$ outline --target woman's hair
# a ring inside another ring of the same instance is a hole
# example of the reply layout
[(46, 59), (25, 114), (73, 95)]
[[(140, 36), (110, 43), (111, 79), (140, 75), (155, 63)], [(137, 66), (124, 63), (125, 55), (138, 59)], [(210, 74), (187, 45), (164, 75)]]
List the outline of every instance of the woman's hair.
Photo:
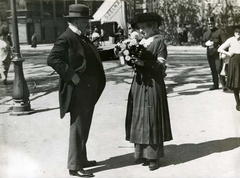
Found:
[(236, 32), (240, 32), (240, 26), (234, 28), (234, 34)]
[[(148, 22), (140, 22), (142, 23), (146, 23), (146, 26), (149, 27), (153, 27), (153, 30), (155, 34), (159, 33), (159, 26), (157, 22), (155, 21), (150, 21)], [(139, 27), (137, 25), (139, 24), (136, 24), (137, 29)]]

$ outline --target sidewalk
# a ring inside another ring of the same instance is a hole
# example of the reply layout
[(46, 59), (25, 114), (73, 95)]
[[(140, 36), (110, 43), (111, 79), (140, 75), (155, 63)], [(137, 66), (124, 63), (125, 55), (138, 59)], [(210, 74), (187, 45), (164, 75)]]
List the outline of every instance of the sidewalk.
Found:
[[(134, 152), (133, 144), (131, 144), (124, 139), (124, 122), (128, 93), (131, 81), (131, 71), (125, 66), (119, 66), (119, 61), (107, 61), (103, 63), (107, 76), (107, 82), (106, 87), (99, 101), (96, 106), (88, 144), (88, 154), (90, 160), (94, 159), (98, 161), (99, 165), (93, 168), (89, 168), (95, 175), (96, 178), (240, 178), (240, 112), (236, 111), (234, 98), (232, 93), (224, 93), (222, 90), (208, 91), (211, 84), (208, 65), (198, 66), (170, 65), (168, 69), (168, 75), (166, 79), (167, 88), (169, 92), (168, 97), (173, 135), (173, 140), (165, 143), (165, 156), (161, 161), (161, 167), (155, 171), (149, 171), (147, 167), (134, 164), (133, 152)], [(0, 139), (0, 177), (5, 178), (70, 178), (66, 167), (67, 163), (69, 128), (69, 114), (62, 121), (59, 116), (58, 99), (58, 92), (54, 91), (49, 93), (38, 93), (38, 95), (31, 96), (31, 107), (37, 112), (33, 114), (22, 116), (10, 116), (8, 112), (0, 113), (0, 124), (1, 128)], [(188, 47), (187, 50), (192, 53), (197, 50), (203, 50), (198, 47)], [(186, 77), (183, 83), (176, 83), (179, 77)], [(170, 47), (174, 55), (179, 48), (174, 49)], [(5, 103), (6, 106), (10, 107), (12, 103), (10, 101)], [(24, 45), (20, 47), (24, 51)], [(37, 49), (41, 49), (40, 45)]]

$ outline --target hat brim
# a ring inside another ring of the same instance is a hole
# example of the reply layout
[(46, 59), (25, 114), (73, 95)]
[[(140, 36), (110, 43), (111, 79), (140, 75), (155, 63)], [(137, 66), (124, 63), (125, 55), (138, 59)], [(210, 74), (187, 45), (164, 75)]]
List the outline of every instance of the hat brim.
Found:
[(62, 17), (69, 18), (76, 18), (89, 19), (93, 19), (93, 17), (91, 16), (79, 16), (75, 15), (77, 16), (71, 15), (66, 15)]

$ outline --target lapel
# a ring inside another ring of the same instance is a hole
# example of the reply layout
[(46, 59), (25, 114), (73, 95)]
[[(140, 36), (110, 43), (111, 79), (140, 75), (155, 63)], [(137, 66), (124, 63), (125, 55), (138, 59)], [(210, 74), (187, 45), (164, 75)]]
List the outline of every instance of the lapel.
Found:
[(82, 41), (79, 36), (79, 35), (76, 34), (68, 27), (66, 31), (69, 36), (71, 36), (72, 46), (75, 46), (76, 45), (77, 50), (78, 48), (78, 52), (81, 56), (85, 56), (84, 49), (83, 51), (83, 46), (81, 42)]
[(84, 39), (87, 43), (93, 52), (96, 57), (97, 60), (100, 64), (102, 67), (102, 61), (100, 56), (96, 48), (92, 42), (86, 37), (84, 37)]
[(76, 45), (77, 49), (78, 49), (78, 53), (82, 56), (85, 57), (85, 54), (83, 46), (84, 46), (83, 43), (87, 43), (93, 52), (96, 57), (97, 60), (100, 64), (102, 67), (102, 61), (100, 56), (96, 48), (92, 42), (86, 37), (82, 37), (76, 34), (68, 27), (67, 32), (67, 34), (68, 32), (70, 36), (71, 35), (74, 40), (74, 44), (72, 45)]

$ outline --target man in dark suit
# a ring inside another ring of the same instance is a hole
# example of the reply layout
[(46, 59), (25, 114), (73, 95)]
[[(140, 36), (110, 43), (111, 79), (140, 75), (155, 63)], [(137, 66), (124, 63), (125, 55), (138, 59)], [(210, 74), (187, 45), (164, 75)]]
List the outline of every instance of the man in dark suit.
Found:
[(74, 4), (69, 6), (69, 15), (65, 16), (68, 20), (69, 25), (67, 29), (56, 41), (49, 55), (47, 62), (60, 76), (59, 89), (60, 117), (63, 118), (67, 112), (70, 112), (70, 133), (69, 144), (68, 167), (70, 175), (85, 177), (90, 177), (95, 176), (90, 172), (83, 169), (83, 168), (97, 165), (96, 161), (90, 161), (87, 159), (86, 144), (88, 137), (95, 105), (104, 89), (106, 80), (104, 71), (100, 56), (96, 48), (92, 43), (85, 35), (89, 29), (89, 19), (93, 19), (89, 14), (89, 10), (87, 6), (80, 4)]
[(219, 77), (224, 91), (227, 91), (226, 82), (225, 76), (221, 76), (220, 74), (222, 70), (223, 65), (223, 61), (219, 58), (219, 54), (217, 50), (220, 45), (227, 40), (227, 35), (224, 31), (220, 29), (215, 26), (215, 21), (214, 17), (209, 17), (207, 20), (209, 29), (203, 34), (202, 45), (202, 46), (207, 48), (207, 57), (209, 65), (211, 70), (213, 82), (213, 86), (209, 89), (212, 90), (214, 90), (219, 88)]

